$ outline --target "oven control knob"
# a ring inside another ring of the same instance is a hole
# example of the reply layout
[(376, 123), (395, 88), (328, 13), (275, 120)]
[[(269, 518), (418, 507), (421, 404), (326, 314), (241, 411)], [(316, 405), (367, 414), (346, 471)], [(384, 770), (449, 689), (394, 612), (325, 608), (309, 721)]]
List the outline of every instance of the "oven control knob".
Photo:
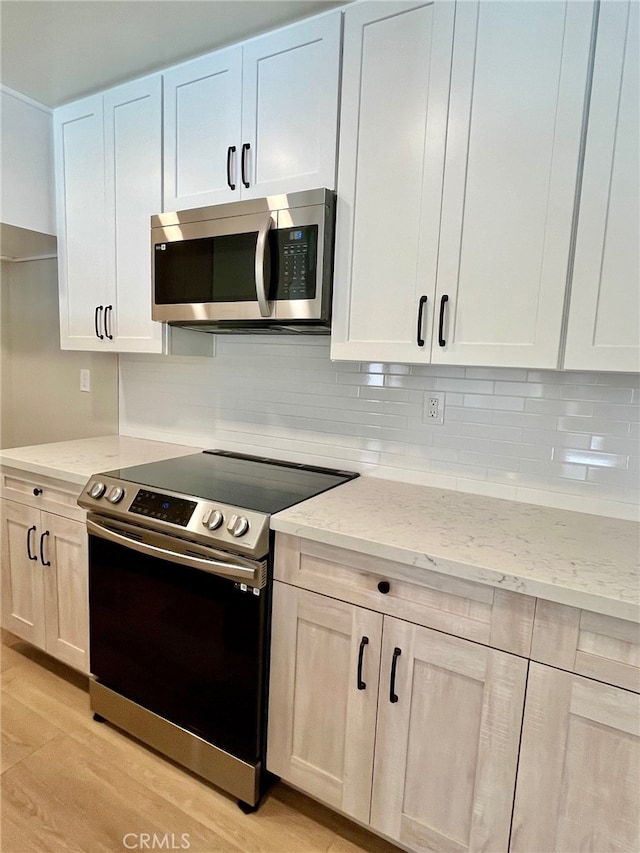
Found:
[(107, 500), (113, 504), (119, 503), (123, 498), (125, 493), (123, 488), (119, 486), (113, 486), (110, 490), (107, 496)]
[(97, 481), (90, 487), (89, 494), (93, 499), (100, 499), (104, 494), (106, 490), (106, 487), (104, 483)]
[(206, 526), (211, 531), (215, 530), (221, 526), (224, 520), (224, 515), (218, 510), (213, 511), (208, 519)]
[(236, 518), (235, 522), (233, 524), (228, 526), (228, 529), (234, 537), (240, 537), (244, 535), (249, 529), (249, 521), (245, 517), (241, 516)]

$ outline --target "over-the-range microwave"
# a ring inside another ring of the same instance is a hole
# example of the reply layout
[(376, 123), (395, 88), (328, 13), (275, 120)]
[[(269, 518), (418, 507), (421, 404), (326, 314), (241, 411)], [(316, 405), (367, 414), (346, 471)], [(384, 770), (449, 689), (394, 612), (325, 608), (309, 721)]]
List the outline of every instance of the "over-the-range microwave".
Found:
[(328, 333), (330, 329), (335, 223), (335, 194), (326, 188), (156, 215), (151, 217), (151, 238), (153, 293), (152, 316), (154, 320), (209, 332), (273, 332)]

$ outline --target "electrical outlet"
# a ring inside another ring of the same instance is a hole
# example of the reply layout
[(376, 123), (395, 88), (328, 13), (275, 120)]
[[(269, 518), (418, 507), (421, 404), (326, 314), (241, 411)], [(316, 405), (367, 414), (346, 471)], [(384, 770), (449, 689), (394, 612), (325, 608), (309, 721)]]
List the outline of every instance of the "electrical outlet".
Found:
[(442, 425), (444, 421), (444, 411), (445, 393), (430, 391), (425, 393), (423, 407), (423, 422), (433, 424)]
[(90, 392), (91, 389), (90, 384), (90, 370), (86, 369), (80, 369), (80, 392)]

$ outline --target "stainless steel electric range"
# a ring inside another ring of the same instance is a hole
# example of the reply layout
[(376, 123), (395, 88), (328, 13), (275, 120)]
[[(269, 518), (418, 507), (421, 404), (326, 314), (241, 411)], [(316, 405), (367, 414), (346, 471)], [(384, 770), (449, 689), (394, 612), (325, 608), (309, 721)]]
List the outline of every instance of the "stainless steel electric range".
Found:
[(352, 473), (214, 450), (93, 475), (77, 502), (88, 511), (91, 698), (95, 718), (108, 721), (237, 797), (245, 809), (257, 806), (266, 783), (265, 760), (273, 541), (269, 525), (270, 515), (357, 477)]

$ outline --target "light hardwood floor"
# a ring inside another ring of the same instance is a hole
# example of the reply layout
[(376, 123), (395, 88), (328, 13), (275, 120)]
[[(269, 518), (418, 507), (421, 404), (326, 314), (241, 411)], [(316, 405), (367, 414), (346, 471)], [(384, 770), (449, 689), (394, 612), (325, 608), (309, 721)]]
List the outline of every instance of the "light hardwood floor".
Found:
[[(282, 784), (275, 785), (256, 814), (243, 815), (235, 800), (180, 768), (109, 725), (94, 722), (88, 706), (87, 679), (8, 634), (3, 634), (1, 653), (2, 679), (2, 785), (0, 850), (4, 853), (54, 853), (116, 853), (130, 849), (152, 849), (154, 832), (162, 842), (177, 849), (188, 841), (190, 853), (396, 853), (398, 849)], [(152, 837), (144, 848), (142, 832)]]

